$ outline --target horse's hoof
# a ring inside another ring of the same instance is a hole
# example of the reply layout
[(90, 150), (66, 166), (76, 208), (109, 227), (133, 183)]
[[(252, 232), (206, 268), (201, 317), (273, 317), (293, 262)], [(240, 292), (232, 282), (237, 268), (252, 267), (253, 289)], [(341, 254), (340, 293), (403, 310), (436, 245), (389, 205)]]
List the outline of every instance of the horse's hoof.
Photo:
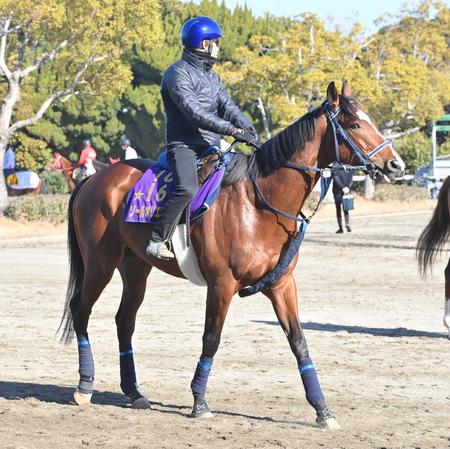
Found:
[(134, 409), (151, 409), (153, 408), (151, 404), (147, 398), (145, 397), (141, 397), (133, 401), (132, 402), (131, 407)]
[(80, 406), (87, 405), (91, 404), (92, 393), (85, 393), (81, 392), (77, 387), (74, 393), (74, 399), (76, 404)]
[(328, 430), (336, 430), (340, 429), (340, 426), (336, 418), (332, 417), (328, 417), (330, 418), (324, 419), (317, 418), (316, 421), (318, 425), (321, 429)]
[(197, 419), (201, 419), (210, 418), (214, 417), (213, 413), (212, 413), (204, 399), (198, 399), (196, 398), (194, 402), (193, 411), (192, 409), (191, 417)]
[(191, 417), (197, 419), (202, 419), (213, 418), (214, 416), (214, 414), (210, 411), (205, 411), (207, 412), (200, 413), (196, 413), (192, 412)]

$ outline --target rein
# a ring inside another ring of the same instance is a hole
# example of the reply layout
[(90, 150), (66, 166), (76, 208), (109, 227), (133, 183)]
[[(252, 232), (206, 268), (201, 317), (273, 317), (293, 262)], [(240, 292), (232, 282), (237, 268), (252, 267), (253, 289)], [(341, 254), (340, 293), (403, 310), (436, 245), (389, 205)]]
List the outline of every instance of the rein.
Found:
[[(372, 150), (367, 154), (354, 142), (350, 138), (343, 127), (338, 121), (337, 118), (341, 111), (341, 107), (333, 112), (331, 104), (327, 101), (323, 105), (319, 115), (325, 113), (328, 122), (331, 126), (333, 131), (333, 138), (337, 164), (333, 167), (321, 168), (296, 164), (288, 161), (284, 163), (285, 167), (293, 169), (300, 172), (310, 171), (320, 173), (321, 185), (321, 193), (319, 201), (311, 215), (307, 218), (300, 210), (299, 214), (295, 215), (284, 212), (271, 205), (265, 198), (261, 191), (256, 179), (255, 175), (250, 176), (256, 192), (262, 203), (270, 210), (281, 216), (300, 222), (309, 221), (316, 213), (328, 190), (331, 180), (331, 175), (338, 171), (345, 170), (349, 170), (353, 171), (362, 170), (366, 171), (373, 178), (378, 170), (369, 160), (387, 146), (391, 145), (392, 141), (386, 140)], [(342, 164), (339, 152), (339, 137), (351, 152), (358, 158), (362, 165), (358, 166), (353, 166)], [(252, 145), (258, 150), (262, 150), (257, 144)], [(326, 177), (324, 173), (331, 173)]]
[[(311, 219), (316, 214), (322, 201), (325, 197), (330, 186), (333, 173), (342, 170), (363, 170), (368, 172), (372, 178), (378, 170), (369, 160), (387, 146), (392, 144), (387, 139), (367, 154), (354, 142), (350, 139), (348, 135), (337, 119), (341, 109), (333, 111), (330, 103), (326, 102), (322, 107), (321, 114), (325, 113), (328, 123), (332, 126), (337, 166), (323, 168), (300, 165), (287, 161), (284, 166), (300, 172), (310, 171), (320, 173), (321, 188), (321, 192), (319, 200), (314, 210), (310, 216), (306, 217), (300, 209), (299, 214), (295, 215), (282, 211), (271, 205), (264, 196), (257, 182), (256, 176), (253, 174), (251, 178), (256, 193), (260, 200), (266, 208), (281, 216), (294, 220), (298, 223), (298, 230), (279, 260), (273, 270), (267, 273), (253, 285), (245, 287), (239, 291), (239, 296), (246, 297), (265, 290), (275, 283), (283, 274), (297, 253), (300, 247)], [(361, 166), (351, 166), (343, 164), (340, 159), (338, 138), (340, 138), (361, 163)], [(262, 149), (259, 146), (253, 145), (258, 150)], [(325, 173), (330, 173), (326, 177)]]

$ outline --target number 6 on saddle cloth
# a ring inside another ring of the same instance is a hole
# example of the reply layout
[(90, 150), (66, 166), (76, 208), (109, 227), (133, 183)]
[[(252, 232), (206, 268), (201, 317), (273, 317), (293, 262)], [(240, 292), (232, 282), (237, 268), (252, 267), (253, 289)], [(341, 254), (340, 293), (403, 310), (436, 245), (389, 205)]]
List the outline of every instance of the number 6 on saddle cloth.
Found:
[[(125, 208), (125, 222), (142, 223), (156, 223), (163, 209), (174, 188), (173, 175), (170, 170), (165, 151), (160, 156), (157, 162), (147, 169), (144, 174), (128, 193)], [(211, 146), (202, 153), (197, 160), (198, 173), (200, 186), (190, 205), (190, 221), (197, 219), (202, 215), (207, 212), (218, 196), (227, 165), (231, 162), (236, 154), (229, 152), (224, 154), (215, 146)]]

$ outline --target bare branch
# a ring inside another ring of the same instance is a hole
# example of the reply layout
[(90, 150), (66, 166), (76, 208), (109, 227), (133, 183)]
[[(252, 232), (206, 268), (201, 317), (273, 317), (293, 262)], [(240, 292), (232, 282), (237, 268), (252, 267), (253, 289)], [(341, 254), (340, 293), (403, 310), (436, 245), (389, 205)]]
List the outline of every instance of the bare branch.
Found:
[(73, 37), (73, 34), (72, 34), (55, 47), (52, 51), (43, 53), (40, 58), (33, 64), (25, 69), (17, 72), (20, 79), (24, 79), (31, 73), (39, 69), (43, 65), (48, 62), (53, 60), (59, 52), (63, 50), (68, 44)]
[[(6, 36), (7, 35), (18, 31), (24, 27), (24, 24), (20, 24), (13, 27), (6, 29), (0, 29), (0, 37)], [(27, 23), (27, 24), (31, 22), (31, 20)]]
[(4, 25), (2, 30), (3, 34), (0, 41), (0, 73), (4, 76), (5, 76), (9, 83), (11, 81), (12, 77), (11, 71), (9, 69), (6, 64), (6, 35), (9, 29), (10, 22), (9, 18), (4, 21)]
[(384, 133), (383, 134), (385, 138), (390, 140), (394, 140), (407, 135), (413, 134), (419, 131), (422, 128), (419, 126), (417, 127), (411, 128), (404, 131), (395, 133), (388, 131)]
[(43, 102), (38, 111), (30, 118), (18, 121), (9, 127), (6, 134), (10, 136), (16, 131), (27, 126), (35, 124), (44, 114), (47, 110), (56, 100), (61, 98), (66, 101), (73, 95), (76, 93), (76, 89), (79, 84), (83, 82), (82, 78), (88, 68), (95, 63), (107, 59), (108, 56), (105, 55), (100, 57), (89, 57), (87, 61), (81, 66), (80, 70), (76, 73), (70, 86), (63, 90), (55, 92)]
[(44, 101), (39, 109), (34, 116), (24, 120), (20, 120), (8, 128), (6, 135), (10, 138), (14, 132), (24, 127), (32, 125), (38, 121), (44, 114), (47, 110), (53, 103), (60, 93), (56, 92)]

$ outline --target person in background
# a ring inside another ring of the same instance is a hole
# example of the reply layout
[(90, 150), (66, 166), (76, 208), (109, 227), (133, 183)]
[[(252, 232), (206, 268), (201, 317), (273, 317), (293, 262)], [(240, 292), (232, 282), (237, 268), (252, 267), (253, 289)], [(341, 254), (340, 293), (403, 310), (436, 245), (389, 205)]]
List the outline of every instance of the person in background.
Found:
[(339, 234), (343, 233), (342, 210), (344, 211), (345, 225), (347, 232), (351, 232), (350, 222), (349, 215), (349, 211), (343, 208), (343, 196), (350, 193), (350, 189), (352, 185), (353, 179), (353, 172), (345, 170), (338, 170), (333, 175), (333, 186), (332, 188), (335, 202), (336, 210), (336, 214), (338, 225), (338, 230), (335, 232)]
[(5, 153), (3, 166), (3, 170), (4, 176), (5, 178), (11, 174), (15, 171), (15, 168), (16, 158), (14, 149), (12, 147), (8, 147)]
[(136, 150), (131, 146), (131, 142), (128, 138), (122, 137), (119, 143), (122, 149), (125, 153), (125, 160), (134, 159), (140, 158), (139, 157)]
[(96, 160), (97, 154), (95, 149), (91, 145), (91, 141), (88, 139), (83, 140), (83, 141), (83, 146), (78, 163), (79, 167), (84, 167), (86, 175), (89, 176), (93, 175), (96, 171), (92, 161)]

